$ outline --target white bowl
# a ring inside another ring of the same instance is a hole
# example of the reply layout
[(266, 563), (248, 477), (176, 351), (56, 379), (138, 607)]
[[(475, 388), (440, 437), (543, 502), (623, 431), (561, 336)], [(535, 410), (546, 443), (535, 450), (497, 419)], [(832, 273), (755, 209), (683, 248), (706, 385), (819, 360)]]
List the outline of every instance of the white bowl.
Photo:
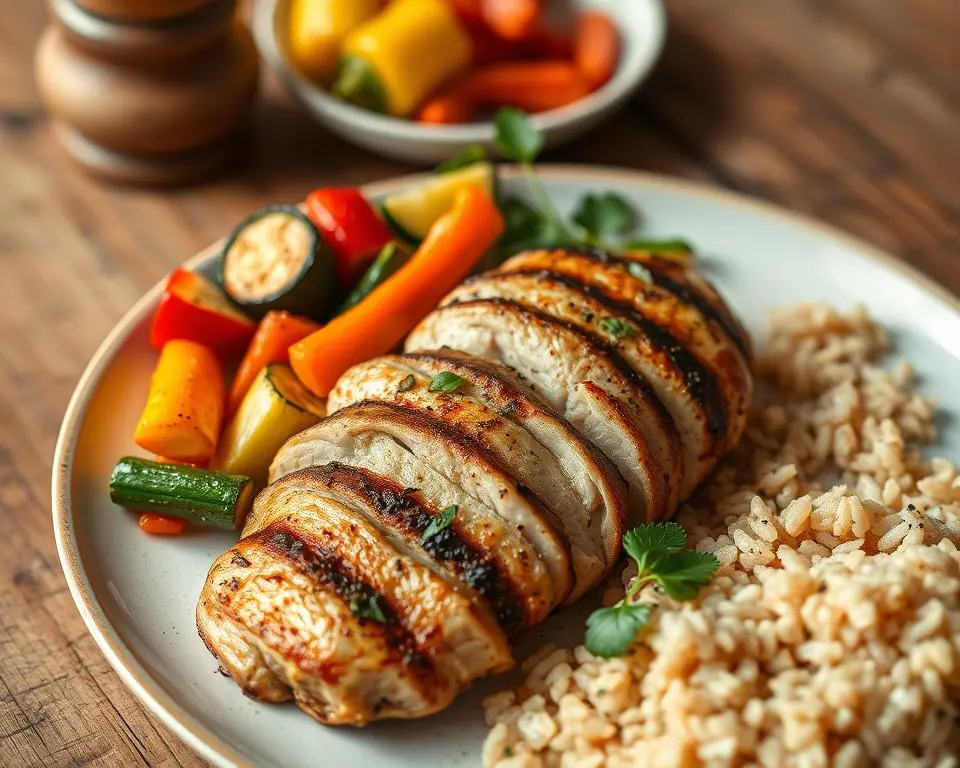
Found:
[[(339, 101), (298, 71), (290, 62), (286, 46), (290, 0), (262, 0), (254, 7), (253, 30), (259, 49), (268, 63), (283, 75), (296, 95), (327, 129), (346, 140), (392, 159), (423, 163), (436, 163), (452, 156), (470, 144), (479, 143), (492, 151), (493, 127), (489, 121), (457, 125), (428, 125), (378, 114)], [(601, 89), (571, 105), (534, 116), (534, 125), (545, 133), (547, 147), (555, 147), (583, 135), (609, 117), (623, 104), (650, 73), (661, 52), (666, 32), (666, 16), (660, 0), (578, 0), (570, 4), (576, 8), (594, 8), (602, 10), (613, 18), (621, 31), (623, 47), (620, 65), (614, 77)]]

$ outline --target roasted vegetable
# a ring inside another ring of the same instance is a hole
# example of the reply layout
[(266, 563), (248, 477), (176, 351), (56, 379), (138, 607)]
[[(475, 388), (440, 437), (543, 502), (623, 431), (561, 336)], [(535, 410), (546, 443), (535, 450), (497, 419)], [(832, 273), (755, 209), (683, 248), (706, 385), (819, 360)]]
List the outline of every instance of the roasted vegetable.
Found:
[(146, 532), (155, 535), (175, 535), (181, 533), (186, 525), (183, 519), (153, 512), (144, 512), (140, 514), (138, 522), (139, 527)]
[(578, 18), (575, 42), (575, 58), (577, 66), (592, 90), (599, 88), (612, 78), (619, 64), (621, 43), (619, 31), (610, 17), (599, 11), (586, 11)]
[(287, 439), (317, 422), (325, 413), (324, 403), (309, 392), (298, 380), (288, 365), (272, 364), (263, 368), (250, 387), (234, 417), (224, 433), (212, 466), (227, 473), (249, 475), (259, 485), (266, 485), (269, 466), (278, 449)]
[(395, 275), (375, 289), (367, 298), (334, 319), (328, 325), (289, 348), (291, 365), (302, 382), (318, 396), (325, 397), (341, 374), (352, 365), (390, 350), (433, 308), (447, 291), (465, 277), (503, 231), (504, 221), (490, 195), (471, 185), (460, 190), (450, 210), (435, 223), (413, 257)]
[(471, 62), (472, 48), (468, 33), (452, 8), (443, 0), (395, 0), (385, 10), (352, 32), (344, 42), (343, 55), (331, 92), (340, 98), (368, 109), (401, 117), (410, 115), (438, 86), (460, 73)]
[(220, 361), (210, 349), (193, 341), (173, 340), (164, 345), (151, 380), (147, 401), (134, 435), (135, 442), (147, 451), (172, 459), (190, 462), (206, 460), (214, 454), (220, 431), (225, 397), (225, 383)]
[(404, 240), (413, 244), (419, 243), (426, 235), (435, 222), (452, 208), (456, 197), (460, 191), (466, 188), (477, 188), (490, 197), (495, 197), (495, 169), (491, 163), (481, 162), (472, 164), (458, 170), (436, 176), (414, 188), (390, 195), (383, 200), (382, 209), (385, 218), (393, 230)]
[(346, 311), (368, 296), (373, 290), (392, 275), (410, 259), (410, 253), (392, 241), (384, 247), (379, 255), (366, 272), (340, 308), (340, 312)]
[(221, 263), (221, 282), (229, 298), (246, 312), (256, 317), (263, 317), (269, 310), (284, 310), (319, 320), (325, 319), (333, 307), (333, 301), (337, 288), (334, 258), (314, 225), (307, 216), (294, 206), (273, 206), (258, 211), (242, 222), (230, 236), (224, 248)]
[(392, 234), (360, 191), (355, 188), (323, 188), (311, 192), (306, 199), (306, 213), (322, 235), (335, 256), (339, 281), (341, 289), (346, 290), (354, 286), (382, 249), (392, 238)]
[(253, 500), (254, 487), (250, 477), (227, 474), (216, 471), (174, 464), (165, 464), (135, 457), (123, 457), (115, 465), (110, 482), (111, 500), (116, 504), (139, 511), (158, 512), (167, 516), (173, 516), (201, 525), (209, 525), (230, 529), (241, 528)]
[(236, 412), (254, 380), (266, 365), (273, 363), (287, 363), (289, 360), (288, 347), (321, 327), (307, 318), (296, 316), (283, 311), (272, 311), (267, 313), (261, 321), (233, 380), (227, 403), (227, 416), (231, 417)]
[(151, 345), (160, 350), (171, 339), (185, 339), (197, 342), (213, 350), (224, 359), (235, 359), (242, 355), (254, 333), (256, 324), (233, 307), (218, 287), (202, 276), (182, 268), (177, 268), (171, 274), (153, 320), (150, 338)]
[(292, 61), (308, 76), (325, 85), (335, 75), (343, 41), (350, 32), (375, 15), (380, 9), (382, 4), (379, 0), (293, 0), (289, 13), (289, 50)]

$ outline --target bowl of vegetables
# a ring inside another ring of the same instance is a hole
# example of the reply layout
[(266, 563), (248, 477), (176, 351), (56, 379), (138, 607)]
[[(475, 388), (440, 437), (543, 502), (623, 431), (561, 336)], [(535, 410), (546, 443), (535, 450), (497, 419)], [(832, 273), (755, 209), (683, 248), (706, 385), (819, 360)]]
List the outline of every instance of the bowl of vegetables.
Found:
[(253, 30), (264, 59), (284, 76), (295, 94), (324, 126), (342, 138), (389, 158), (432, 164), (476, 144), (495, 152), (492, 113), (500, 107), (515, 107), (530, 113), (548, 148), (579, 138), (613, 114), (645, 79), (660, 56), (667, 24), (660, 0), (576, 0), (570, 3), (545, 0), (330, 0), (264, 0), (256, 6)]

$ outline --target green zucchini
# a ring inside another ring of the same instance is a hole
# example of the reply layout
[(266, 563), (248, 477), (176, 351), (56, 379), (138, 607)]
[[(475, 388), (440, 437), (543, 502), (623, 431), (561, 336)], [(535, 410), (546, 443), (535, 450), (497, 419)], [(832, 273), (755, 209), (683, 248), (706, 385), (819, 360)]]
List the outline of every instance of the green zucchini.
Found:
[(383, 248), (378, 256), (366, 271), (339, 309), (340, 314), (354, 306), (362, 300), (407, 262), (410, 257), (409, 252), (395, 242), (390, 242)]
[(403, 240), (414, 245), (419, 244), (432, 226), (441, 216), (451, 209), (457, 193), (466, 187), (476, 187), (486, 192), (493, 198), (496, 194), (496, 175), (494, 165), (488, 162), (478, 162), (449, 172), (434, 176), (417, 187), (387, 196), (382, 202), (381, 209), (385, 221)]
[(270, 465), (277, 452), (287, 439), (318, 422), (325, 414), (325, 402), (314, 395), (302, 384), (287, 364), (271, 364), (264, 367), (255, 379), (219, 442), (218, 450), (210, 466), (229, 474), (250, 476), (259, 487), (266, 484)]
[(246, 313), (261, 319), (270, 310), (283, 310), (323, 322), (332, 311), (337, 290), (335, 260), (324, 240), (308, 217), (295, 206), (270, 206), (254, 213), (235, 228), (224, 247), (220, 263), (220, 282), (231, 301)]
[(153, 511), (182, 518), (199, 525), (210, 525), (235, 530), (242, 527), (254, 499), (254, 486), (250, 477), (174, 464), (162, 463), (135, 457), (124, 457), (119, 460), (113, 470), (110, 481), (110, 500), (119, 505), (141, 511)]

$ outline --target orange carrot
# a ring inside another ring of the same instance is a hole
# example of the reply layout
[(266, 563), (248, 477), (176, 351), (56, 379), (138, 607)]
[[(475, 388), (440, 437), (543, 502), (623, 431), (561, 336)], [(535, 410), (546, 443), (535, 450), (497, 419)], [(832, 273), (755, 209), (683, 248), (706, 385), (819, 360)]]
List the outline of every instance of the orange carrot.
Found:
[(422, 105), (415, 116), (419, 122), (430, 124), (456, 124), (468, 122), (472, 119), (476, 107), (472, 92), (460, 82), (440, 92)]
[(597, 11), (585, 11), (578, 19), (575, 38), (575, 59), (577, 66), (589, 84), (592, 90), (596, 90), (611, 79), (619, 64), (621, 40), (617, 27), (607, 14)]
[(394, 348), (413, 327), (434, 308), (443, 296), (466, 276), (503, 231), (504, 221), (494, 201), (483, 191), (470, 187), (458, 193), (452, 208), (433, 225), (416, 252), (407, 263), (360, 302), (311, 335), (290, 347), (290, 362), (296, 374), (307, 387), (321, 398), (327, 396), (339, 377), (350, 367)]
[(212, 456), (218, 439), (223, 415), (225, 395), (224, 377), (219, 360), (210, 348), (188, 340), (170, 340), (164, 346), (152, 377), (146, 405), (135, 431), (134, 440), (142, 448), (156, 454), (187, 462), (207, 460)]
[(542, 61), (506, 62), (488, 65), (475, 71), (462, 85), (472, 96), (476, 104), (491, 106), (512, 106), (531, 112), (540, 112), (565, 106), (587, 95), (590, 89), (585, 79), (571, 62), (560, 60), (544, 60)]
[(262, 319), (238, 369), (230, 390), (227, 405), (227, 418), (231, 417), (236, 411), (253, 382), (261, 370), (270, 363), (288, 363), (288, 348), (321, 327), (311, 320), (282, 311), (270, 311)]
[(483, 0), (482, 8), (483, 18), (492, 30), (499, 36), (509, 40), (518, 40), (525, 39), (537, 26), (541, 9), (541, 0)]
[(144, 512), (140, 514), (138, 525), (141, 529), (148, 533), (156, 535), (175, 535), (181, 533), (185, 526), (185, 521), (179, 518), (173, 517), (151, 512)]

